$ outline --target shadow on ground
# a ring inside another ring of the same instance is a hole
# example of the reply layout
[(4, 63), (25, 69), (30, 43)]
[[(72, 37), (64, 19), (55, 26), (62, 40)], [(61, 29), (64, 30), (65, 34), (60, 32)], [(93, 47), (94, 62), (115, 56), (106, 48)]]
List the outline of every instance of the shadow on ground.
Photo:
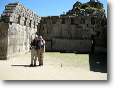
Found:
[(103, 73), (107, 73), (107, 54), (89, 54), (89, 59), (90, 71), (99, 72)]
[(38, 67), (39, 65), (34, 66), (26, 65), (10, 65), (13, 66), (17, 66), (28, 67)]
[[(90, 71), (99, 72), (103, 73), (107, 73), (107, 54), (98, 54), (90, 53), (89, 56), (89, 63)], [(29, 67), (39, 67), (39, 65), (34, 66), (26, 65), (10, 65), (12, 66), (16, 66)], [(82, 55), (82, 54), (81, 53), (81, 55)]]

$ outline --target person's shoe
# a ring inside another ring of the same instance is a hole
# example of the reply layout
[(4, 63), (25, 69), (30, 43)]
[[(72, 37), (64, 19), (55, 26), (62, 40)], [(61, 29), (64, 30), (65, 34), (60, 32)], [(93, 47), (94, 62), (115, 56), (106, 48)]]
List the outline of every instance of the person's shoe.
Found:
[(30, 66), (33, 66), (33, 64), (30, 64)]
[(42, 66), (42, 64), (39, 64), (39, 66)]
[(33, 65), (36, 66), (36, 64)]

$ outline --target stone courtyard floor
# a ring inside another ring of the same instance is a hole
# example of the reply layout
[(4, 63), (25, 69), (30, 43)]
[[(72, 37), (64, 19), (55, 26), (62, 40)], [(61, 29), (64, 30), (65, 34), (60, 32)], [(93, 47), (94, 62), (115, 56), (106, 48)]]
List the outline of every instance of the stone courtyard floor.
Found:
[(30, 67), (31, 53), (29, 52), (25, 54), (18, 55), (8, 60), (0, 60), (0, 80), (107, 80), (107, 73), (96, 72), (90, 71), (89, 60), (88, 54), (70, 54), (56, 53), (46, 52), (45, 55), (44, 62), (44, 66), (42, 67), (38, 66), (38, 60), (37, 62), (37, 66), (33, 67)]

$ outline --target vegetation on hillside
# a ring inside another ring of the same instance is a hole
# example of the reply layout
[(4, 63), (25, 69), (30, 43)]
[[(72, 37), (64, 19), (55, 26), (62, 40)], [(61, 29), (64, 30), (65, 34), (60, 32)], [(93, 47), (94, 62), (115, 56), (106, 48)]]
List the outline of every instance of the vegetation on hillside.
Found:
[[(70, 10), (65, 14), (61, 14), (64, 15), (77, 16), (81, 15), (86, 16), (88, 14), (88, 16), (93, 15), (101, 16), (102, 17), (106, 17), (105, 12), (103, 8), (103, 4), (98, 1), (99, 2), (91, 1), (90, 1), (86, 3), (82, 4), (82, 3), (77, 1), (73, 6), (72, 10)], [(88, 10), (87, 11), (87, 12), (84, 11)], [(88, 11), (89, 11), (90, 12), (88, 12)]]

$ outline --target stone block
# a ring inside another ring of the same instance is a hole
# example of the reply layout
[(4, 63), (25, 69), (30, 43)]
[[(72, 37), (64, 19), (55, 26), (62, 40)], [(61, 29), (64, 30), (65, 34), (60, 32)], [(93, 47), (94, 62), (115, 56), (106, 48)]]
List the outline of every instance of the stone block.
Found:
[[(91, 51), (91, 40), (76, 40), (72, 39), (74, 40), (70, 39), (62, 39), (56, 38), (52, 38), (52, 50), (55, 51), (69, 51), (67, 50), (74, 51), (78, 51), (80, 53), (90, 53)], [(61, 43), (60, 44), (60, 42), (61, 42)], [(80, 46), (79, 47), (79, 45), (80, 45)]]
[(47, 29), (43, 29), (43, 34), (47, 34), (48, 29), (47, 31)]
[(81, 35), (87, 35), (88, 33), (88, 31), (81, 31)]
[(90, 39), (90, 35), (82, 35), (82, 39)]
[(45, 49), (46, 53), (47, 51), (51, 51), (51, 41), (45, 41)]
[(71, 31), (74, 31), (76, 27), (76, 25), (70, 25)]
[(15, 10), (15, 7), (7, 7), (6, 5), (5, 10)]
[(82, 35), (80, 34), (78, 35), (76, 35), (76, 37), (77, 39), (81, 39), (82, 37)]
[(55, 34), (61, 33), (61, 30), (57, 28), (56, 27), (53, 31), (54, 35)]
[(95, 28), (95, 25), (89, 24), (88, 23), (88, 27), (91, 28)]
[(22, 20), (20, 20), (20, 25), (24, 26), (24, 21)]
[(75, 34), (77, 35), (81, 35), (81, 31), (77, 31), (76, 29)]
[[(106, 45), (107, 47), (107, 41), (103, 39), (105, 38), (101, 36), (97, 37), (95, 37), (95, 43), (96, 45), (105, 46)], [(106, 37), (106, 39), (107, 39), (107, 38)]]
[(96, 45), (94, 51), (94, 53), (107, 53), (107, 47), (100, 46)]
[(76, 32), (75, 31), (71, 31), (70, 30), (71, 34), (76, 34)]
[(85, 20), (86, 25), (87, 24), (91, 24), (91, 18), (89, 18)]
[(67, 37), (67, 31), (62, 31), (62, 37)]
[(27, 21), (25, 26), (29, 27), (29, 23)]
[(13, 14), (11, 13), (3, 13), (1, 14), (2, 18), (4, 16), (9, 17)]
[(3, 21), (1, 22), (0, 23), (0, 32), (1, 30), (0, 35), (0, 60), (3, 59), (7, 59), (7, 51), (8, 37), (8, 27), (9, 27), (8, 23), (4, 23)]
[(63, 31), (66, 31), (66, 27), (61, 27), (62, 32)]
[(80, 19), (79, 18), (75, 18), (74, 23), (75, 24), (80, 24)]
[(13, 13), (15, 11), (11, 10), (4, 10), (3, 13)]
[(84, 29), (82, 28), (78, 28), (77, 26), (76, 30), (78, 31), (82, 31)]
[(98, 32), (103, 32), (103, 27), (100, 26), (99, 28), (95, 28), (95, 31)]
[(76, 38), (76, 34), (71, 34), (71, 38), (74, 39)]
[(2, 17), (2, 18), (4, 21), (5, 22), (10, 22), (10, 17)]
[(91, 35), (96, 35), (96, 32), (94, 31), (89, 31)]
[(89, 31), (89, 29), (90, 28), (86, 27), (82, 30), (85, 31)]
[(51, 40), (52, 34), (43, 34), (43, 36), (42, 37), (46, 40)]
[(94, 28), (88, 28), (89, 31), (94, 31)]
[(21, 17), (20, 20), (25, 21), (25, 17)]
[(62, 19), (58, 19), (58, 22), (61, 23), (62, 23)]

